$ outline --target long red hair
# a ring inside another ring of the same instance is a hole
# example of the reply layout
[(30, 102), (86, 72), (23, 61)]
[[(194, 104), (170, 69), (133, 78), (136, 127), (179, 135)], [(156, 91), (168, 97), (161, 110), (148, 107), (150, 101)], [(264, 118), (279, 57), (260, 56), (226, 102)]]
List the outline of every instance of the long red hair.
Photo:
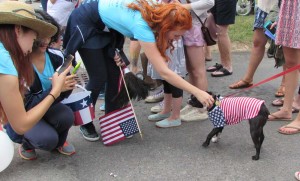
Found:
[[(0, 41), (4, 46), (5, 48), (9, 53), (15, 66), (18, 73), (19, 85), (19, 90), (22, 96), (23, 97), (24, 97), (26, 86), (30, 86), (33, 82), (34, 78), (34, 74), (32, 64), (29, 59), (28, 55), (25, 56), (17, 40), (17, 36), (15, 32), (15, 25), (9, 25), (3, 24), (5, 25), (0, 25)], [(2, 106), (0, 102), (0, 118), (4, 119), (4, 122), (6, 117)], [(31, 29), (25, 28), (27, 27), (22, 27), (25, 33)]]
[(174, 48), (171, 41), (167, 41), (167, 32), (171, 31), (175, 31), (188, 30), (192, 27), (192, 18), (189, 11), (183, 7), (179, 3), (161, 4), (157, 4), (150, 1), (142, 0), (137, 0), (137, 3), (132, 3), (127, 6), (131, 9), (140, 11), (143, 18), (148, 24), (153, 31), (155, 35), (156, 41), (157, 46), (162, 56), (167, 59), (166, 51), (169, 47)]

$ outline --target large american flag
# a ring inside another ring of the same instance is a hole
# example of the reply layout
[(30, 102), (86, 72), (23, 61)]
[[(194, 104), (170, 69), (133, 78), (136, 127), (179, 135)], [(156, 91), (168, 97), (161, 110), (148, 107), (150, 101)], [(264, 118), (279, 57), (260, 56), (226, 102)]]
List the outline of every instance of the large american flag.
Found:
[(103, 144), (108, 146), (118, 142), (125, 139), (127, 137), (139, 132), (139, 131), (134, 115), (131, 105), (128, 105), (124, 107), (114, 111), (99, 118), (100, 122), (100, 130), (103, 143)]

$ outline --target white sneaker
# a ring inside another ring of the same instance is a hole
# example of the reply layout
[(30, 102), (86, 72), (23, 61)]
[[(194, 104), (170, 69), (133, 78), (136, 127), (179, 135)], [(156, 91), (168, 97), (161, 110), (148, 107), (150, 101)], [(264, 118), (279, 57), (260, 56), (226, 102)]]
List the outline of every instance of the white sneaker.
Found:
[(208, 114), (206, 108), (197, 108), (193, 107), (191, 111), (188, 113), (181, 116), (180, 116), (182, 121), (188, 122), (193, 121), (199, 121), (208, 119)]
[(183, 116), (187, 114), (192, 111), (193, 107), (189, 104), (188, 103), (185, 107), (180, 110), (180, 116)]
[(162, 111), (164, 106), (164, 101), (162, 101), (160, 102), (154, 106), (152, 107), (151, 108), (151, 112), (154, 113), (158, 113)]
[(153, 95), (148, 96), (145, 100), (145, 102), (149, 103), (153, 103), (162, 101), (164, 98), (164, 91), (162, 90), (158, 92)]

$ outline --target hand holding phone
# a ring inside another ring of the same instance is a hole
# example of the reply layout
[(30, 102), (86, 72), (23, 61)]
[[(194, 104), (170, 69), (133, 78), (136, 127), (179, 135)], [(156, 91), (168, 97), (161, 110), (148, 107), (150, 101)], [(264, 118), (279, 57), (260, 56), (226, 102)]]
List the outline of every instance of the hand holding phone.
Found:
[(271, 27), (273, 23), (270, 21), (268, 21), (267, 23), (266, 21), (265, 28), (270, 31), (274, 36), (276, 32), (276, 27), (273, 27), (271, 30)]
[(74, 59), (74, 56), (70, 54), (65, 58), (65, 59), (63, 63), (60, 67), (58, 67), (56, 71), (58, 72), (58, 75), (65, 71), (70, 65), (71, 64), (73, 59)]
[(267, 36), (274, 40), (275, 40), (276, 32), (276, 26), (274, 27), (272, 27), (273, 22), (269, 21), (267, 21), (264, 25), (265, 33)]

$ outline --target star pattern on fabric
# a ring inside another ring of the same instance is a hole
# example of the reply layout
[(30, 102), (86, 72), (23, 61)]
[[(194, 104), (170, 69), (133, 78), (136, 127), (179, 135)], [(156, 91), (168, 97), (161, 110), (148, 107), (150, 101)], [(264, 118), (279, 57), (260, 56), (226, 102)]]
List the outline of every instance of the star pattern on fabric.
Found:
[(120, 127), (121, 127), (123, 134), (124, 132), (125, 137), (127, 137), (139, 132), (135, 119), (136, 118), (132, 118), (124, 122), (120, 123)]
[(82, 102), (83, 103), (79, 103), (82, 105), (82, 108), (87, 107), (87, 100), (83, 99)]
[(216, 106), (213, 110), (208, 113), (209, 117), (213, 124), (215, 128), (220, 127), (224, 127), (226, 124), (226, 120), (223, 112), (219, 106)]

